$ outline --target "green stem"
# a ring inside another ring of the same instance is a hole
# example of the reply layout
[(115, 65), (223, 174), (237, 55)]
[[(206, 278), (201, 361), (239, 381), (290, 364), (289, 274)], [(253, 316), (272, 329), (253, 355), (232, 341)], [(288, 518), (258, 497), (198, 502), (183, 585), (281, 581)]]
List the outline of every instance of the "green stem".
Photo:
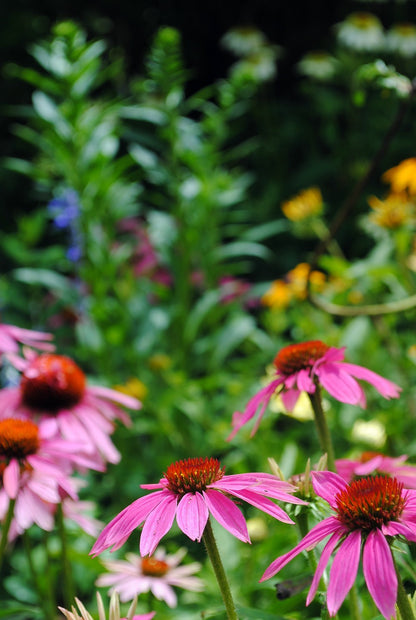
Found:
[(10, 499), (9, 504), (8, 510), (6, 516), (2, 529), (2, 533), (0, 543), (0, 571), (2, 566), (4, 558), (8, 540), (8, 535), (13, 517), (16, 500), (14, 499)]
[(203, 538), (208, 555), (214, 570), (215, 575), (218, 583), (225, 606), (228, 619), (231, 620), (238, 620), (238, 617), (228, 581), (224, 569), (219, 553), (210, 520), (208, 519), (203, 535)]
[(327, 455), (327, 466), (329, 471), (335, 471), (335, 464), (334, 451), (331, 436), (324, 411), (322, 405), (320, 386), (316, 384), (315, 392), (309, 395), (314, 414), (315, 423), (317, 430), (321, 448)]
[(397, 606), (399, 610), (400, 614), (402, 620), (415, 620), (415, 615), (407, 595), (400, 575), (396, 564), (396, 571), (398, 583), (397, 598)]
[(52, 606), (52, 602), (50, 598), (46, 596), (44, 590), (41, 585), (38, 575), (39, 571), (36, 570), (32, 557), (32, 549), (30, 539), (26, 530), (23, 534), (23, 540), (30, 573), (33, 584), (36, 590), (39, 603), (43, 611), (45, 620), (54, 620), (56, 616), (56, 608)]
[(354, 583), (351, 589), (349, 594), (350, 614), (351, 620), (361, 620), (361, 614), (360, 610), (359, 599), (356, 584)]
[(64, 601), (67, 608), (70, 609), (74, 599), (75, 595), (73, 582), (72, 571), (68, 556), (68, 550), (67, 537), (64, 522), (62, 504), (59, 504), (56, 513), (56, 518), (59, 536), (61, 541), (61, 562), (63, 581), (63, 591)]
[[(302, 538), (306, 536), (309, 531), (308, 520), (308, 516), (307, 512), (304, 508), (295, 518), (297, 524)], [(317, 561), (314, 548), (308, 552), (308, 556), (310, 567), (313, 573), (315, 573), (317, 566)]]

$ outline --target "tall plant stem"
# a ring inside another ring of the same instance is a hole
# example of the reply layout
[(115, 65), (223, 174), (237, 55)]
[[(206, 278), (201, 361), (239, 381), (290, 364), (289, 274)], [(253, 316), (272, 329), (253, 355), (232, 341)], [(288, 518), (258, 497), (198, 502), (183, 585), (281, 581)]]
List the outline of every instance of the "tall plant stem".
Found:
[(49, 596), (45, 595), (45, 591), (40, 582), (39, 575), (39, 571), (36, 570), (32, 556), (32, 548), (30, 538), (26, 530), (23, 534), (23, 540), (31, 578), (37, 593), (39, 603), (44, 612), (44, 620), (54, 620), (56, 616), (56, 608), (53, 601)]
[(396, 566), (396, 571), (398, 583), (397, 598), (397, 606), (399, 610), (400, 614), (402, 620), (415, 620), (415, 614), (406, 593), (397, 565)]
[(61, 544), (61, 560), (63, 583), (63, 594), (66, 607), (70, 609), (74, 599), (74, 590), (71, 566), (69, 561), (68, 554), (67, 536), (66, 533), (63, 515), (62, 504), (59, 504), (57, 508), (56, 515), (57, 526)]
[(357, 588), (356, 584), (354, 583), (351, 589), (349, 594), (349, 598), (350, 612), (351, 620), (361, 620), (361, 615), (358, 595)]
[(219, 586), (226, 610), (228, 620), (238, 620), (237, 612), (235, 606), (232, 596), (228, 580), (226, 576), (222, 562), (212, 528), (210, 520), (208, 519), (203, 535), (203, 540)]
[(14, 510), (16, 499), (10, 499), (9, 504), (8, 510), (6, 516), (2, 529), (0, 544), (0, 572), (2, 567), (4, 559), (6, 549), (8, 540), (8, 535), (14, 512)]
[(319, 384), (316, 384), (315, 392), (309, 395), (314, 414), (315, 424), (317, 429), (320, 445), (323, 452), (327, 454), (327, 463), (329, 471), (335, 471), (335, 460), (332, 440), (324, 410), (323, 411), (321, 393)]

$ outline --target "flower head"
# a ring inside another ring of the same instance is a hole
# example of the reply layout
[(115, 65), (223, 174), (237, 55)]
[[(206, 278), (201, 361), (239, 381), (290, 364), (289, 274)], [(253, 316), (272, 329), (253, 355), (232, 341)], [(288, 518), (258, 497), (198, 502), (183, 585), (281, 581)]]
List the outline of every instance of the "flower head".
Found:
[(396, 166), (388, 170), (383, 174), (382, 179), (390, 184), (391, 192), (399, 195), (402, 192), (407, 192), (409, 196), (416, 196), (416, 157), (412, 157), (402, 161)]
[(320, 214), (323, 208), (323, 199), (321, 191), (318, 187), (311, 187), (301, 191), (295, 196), (289, 200), (283, 203), (281, 207), (284, 214), (288, 219), (295, 222), (304, 220)]
[(74, 463), (84, 462), (81, 442), (70, 442), (57, 438), (49, 438), (43, 425), (38, 426), (29, 420), (11, 418), (0, 420), (0, 521), (6, 514), (11, 500), (15, 500), (14, 519), (10, 537), (21, 533), (34, 523), (46, 530), (51, 530), (53, 526), (53, 513), (56, 505), (60, 503), (64, 495), (77, 499), (76, 486), (69, 477)]
[(403, 455), (398, 457), (389, 457), (379, 453), (369, 451), (362, 453), (360, 458), (356, 460), (348, 459), (339, 459), (335, 461), (336, 469), (337, 473), (345, 480), (349, 482), (359, 477), (379, 474), (393, 477), (399, 482), (403, 484), (404, 488), (416, 489), (416, 466), (410, 464), (406, 464), (407, 456)]
[(357, 404), (364, 408), (367, 404), (364, 391), (356, 379), (364, 380), (373, 385), (382, 396), (388, 399), (398, 397), (401, 388), (392, 382), (365, 368), (357, 365), (344, 362), (344, 348), (330, 347), (321, 341), (317, 340), (287, 346), (280, 350), (274, 360), (275, 372), (275, 379), (269, 384), (261, 389), (248, 403), (244, 412), (234, 412), (232, 423), (234, 428), (228, 439), (232, 439), (239, 429), (256, 415), (257, 410), (261, 406), (259, 415), (252, 434), (256, 432), (268, 403), (279, 388), (283, 403), (287, 410), (293, 409), (301, 392), (314, 393), (319, 383), (328, 393), (340, 402), (351, 404)]
[(89, 386), (83, 372), (75, 362), (67, 356), (47, 353), (32, 356), (26, 361), (20, 385), (14, 388), (6, 388), (0, 391), (0, 403), (1, 417), (19, 417), (40, 420), (47, 426), (50, 435), (58, 435), (70, 441), (82, 442), (84, 451), (93, 458), (102, 459), (116, 464), (121, 457), (109, 437), (115, 429), (113, 419), (119, 419), (126, 424), (130, 424), (130, 418), (118, 405), (138, 410), (141, 404), (137, 399), (105, 387)]
[(170, 529), (175, 518), (180, 529), (192, 540), (200, 541), (210, 514), (226, 529), (233, 535), (244, 542), (250, 542), (245, 519), (231, 497), (245, 501), (285, 523), (293, 523), (287, 514), (269, 498), (283, 501), (289, 503), (301, 504), (305, 502), (289, 495), (295, 490), (293, 486), (277, 479), (274, 475), (263, 473), (252, 473), (232, 475), (225, 475), (224, 470), (215, 458), (191, 458), (174, 463), (168, 467), (164, 476), (158, 483), (141, 485), (142, 488), (157, 491), (138, 499), (128, 506), (104, 528), (90, 552), (95, 556), (111, 546), (115, 550), (121, 547), (134, 529), (144, 523), (140, 541), (140, 554), (144, 556), (153, 554), (160, 540)]
[(381, 22), (375, 15), (365, 12), (354, 12), (346, 17), (346, 19), (338, 25), (337, 34), (339, 42), (349, 48), (361, 52), (372, 52), (377, 51), (384, 47), (385, 43), (385, 37), (383, 28)]
[(399, 194), (391, 194), (387, 196), (385, 200), (381, 200), (375, 196), (369, 197), (368, 202), (373, 211), (369, 216), (370, 220), (380, 227), (387, 229), (394, 230), (414, 221), (415, 215), (414, 204), (411, 203), (404, 192)]
[(397, 594), (397, 578), (390, 546), (391, 539), (397, 536), (401, 536), (410, 541), (416, 541), (416, 493), (411, 490), (404, 490), (402, 484), (395, 479), (383, 476), (365, 477), (349, 484), (337, 474), (327, 471), (312, 473), (313, 485), (316, 494), (324, 499), (333, 510), (333, 514), (316, 525), (311, 530), (294, 549), (276, 559), (266, 570), (260, 581), (271, 578), (291, 560), (303, 551), (312, 549), (329, 535), (330, 537), (323, 550), (306, 601), (307, 606), (312, 600), (318, 588), (319, 582), (332, 554), (335, 553), (330, 573), (327, 594), (327, 605), (330, 616), (335, 616), (356, 579), (362, 549), (364, 577), (369, 591), (379, 611), (388, 620), (393, 616)]
[(416, 52), (416, 26), (411, 23), (397, 23), (387, 33), (386, 38), (387, 46), (389, 50), (402, 56), (408, 58), (415, 56)]
[(103, 564), (109, 572), (98, 577), (96, 585), (102, 587), (111, 586), (110, 593), (117, 591), (122, 602), (130, 601), (136, 595), (150, 591), (157, 598), (165, 601), (169, 607), (177, 607), (177, 597), (172, 586), (178, 587), (193, 591), (202, 591), (204, 582), (194, 575), (202, 566), (196, 562), (179, 566), (186, 553), (186, 549), (180, 549), (174, 554), (167, 554), (161, 547), (152, 556), (143, 558), (136, 554), (130, 553), (126, 554), (126, 560), (119, 560), (103, 562)]
[[(144, 614), (134, 615), (137, 604), (137, 598), (134, 599), (130, 607), (126, 618), (121, 618), (119, 599), (117, 593), (113, 593), (110, 600), (109, 612), (109, 616), (108, 620), (151, 620), (154, 616), (156, 612), (152, 612)], [(60, 606), (59, 609), (67, 620), (94, 620), (93, 618), (79, 599), (75, 598), (78, 609), (78, 611), (73, 605), (71, 611), (65, 609)], [(98, 620), (106, 620), (106, 614), (100, 594), (97, 591)]]

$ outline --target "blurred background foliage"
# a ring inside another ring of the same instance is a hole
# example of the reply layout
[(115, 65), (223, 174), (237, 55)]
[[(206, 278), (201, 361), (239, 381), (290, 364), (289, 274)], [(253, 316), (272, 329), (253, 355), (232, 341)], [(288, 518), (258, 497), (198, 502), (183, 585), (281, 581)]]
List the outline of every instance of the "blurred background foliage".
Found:
[[(400, 384), (404, 393), (398, 402), (382, 402), (369, 390), (367, 412), (339, 403), (328, 403), (328, 415), (339, 457), (375, 449), (416, 459), (414, 381), (416, 341), (414, 331), (416, 167), (413, 88), (416, 65), (416, 6), (410, 2), (317, 2), (298, 9), (289, 4), (258, 1), (199, 7), (191, 3), (81, 4), (20, 3), (3, 11), (0, 53), (3, 61), (2, 118), (1, 301), (2, 321), (54, 332), (59, 352), (73, 356), (93, 381), (118, 388), (143, 400), (143, 410), (134, 416), (133, 429), (118, 429), (115, 441), (124, 458), (104, 475), (92, 474), (85, 495), (97, 502), (97, 516), (106, 521), (140, 493), (139, 483), (155, 482), (172, 461), (194, 455), (219, 457), (231, 473), (268, 469), (267, 457), (275, 457), (287, 477), (304, 469), (308, 456), (314, 462), (320, 457), (307, 410), (286, 416), (277, 400), (253, 439), (246, 428), (228, 445), (232, 412), (241, 409), (258, 387), (279, 348), (291, 342), (320, 338), (333, 346), (347, 346), (347, 360), (362, 364)], [(319, 604), (303, 609), (304, 592), (278, 602), (272, 583), (257, 584), (259, 574), (286, 542), (287, 534), (264, 517), (250, 548), (218, 531), (237, 601), (265, 617), (318, 617)], [(80, 598), (90, 596), (99, 561), (87, 558), (91, 540), (74, 531), (72, 546)], [(220, 606), (209, 569), (204, 566), (206, 617), (222, 617), (208, 611)], [(24, 603), (32, 603), (33, 594), (22, 576), (3, 586)], [(201, 599), (184, 594), (179, 612), (182, 618), (195, 617)], [(343, 209), (346, 216), (322, 252), (316, 252)], [(172, 550), (182, 539), (175, 531), (167, 538)], [(385, 313), (388, 304), (409, 299), (409, 303)], [(386, 307), (378, 313), (360, 309), (375, 303)], [(190, 553), (201, 560), (204, 552), (191, 544)], [(292, 576), (303, 570), (301, 559), (293, 564)], [(351, 192), (373, 170), (361, 192)], [(376, 617), (369, 602), (364, 617)], [(4, 385), (14, 378), (3, 369)], [(163, 611), (162, 617), (172, 618), (179, 613)], [(311, 262), (310, 293), (306, 285)]]

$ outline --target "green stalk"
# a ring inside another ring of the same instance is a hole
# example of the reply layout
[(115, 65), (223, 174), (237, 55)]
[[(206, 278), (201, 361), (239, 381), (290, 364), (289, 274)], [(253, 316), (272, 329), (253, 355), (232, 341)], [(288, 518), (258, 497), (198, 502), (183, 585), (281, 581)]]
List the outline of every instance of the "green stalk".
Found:
[(334, 451), (331, 436), (323, 408), (320, 387), (317, 382), (315, 385), (315, 392), (308, 394), (313, 409), (315, 422), (319, 438), (320, 446), (323, 452), (327, 454), (327, 462), (328, 470), (335, 471), (335, 464)]
[(350, 608), (351, 620), (361, 620), (361, 614), (360, 610), (359, 599), (356, 584), (354, 583), (350, 591), (349, 596), (349, 602)]
[(68, 556), (68, 550), (67, 537), (64, 522), (62, 504), (59, 504), (56, 513), (56, 519), (61, 545), (61, 563), (63, 582), (63, 595), (66, 608), (70, 609), (74, 599), (75, 595), (73, 582), (72, 571)]
[(228, 620), (238, 620), (237, 612), (235, 606), (232, 596), (228, 580), (226, 576), (217, 545), (212, 528), (210, 520), (208, 519), (203, 535), (203, 540), (219, 586), (226, 610)]
[(6, 516), (2, 529), (2, 533), (0, 543), (0, 571), (2, 566), (4, 559), (6, 549), (8, 540), (8, 535), (13, 517), (16, 500), (14, 499), (10, 499), (9, 504), (8, 510)]
[(39, 571), (37, 571), (33, 562), (32, 553), (32, 547), (28, 533), (26, 530), (23, 534), (23, 540), (30, 573), (32, 581), (37, 593), (38, 600), (44, 614), (44, 620), (55, 620), (56, 616), (56, 608), (50, 597), (45, 596), (45, 592), (41, 585), (38, 575)]
[(402, 620), (415, 620), (415, 615), (407, 595), (397, 566), (396, 564), (396, 571), (398, 583), (397, 598), (397, 606)]

